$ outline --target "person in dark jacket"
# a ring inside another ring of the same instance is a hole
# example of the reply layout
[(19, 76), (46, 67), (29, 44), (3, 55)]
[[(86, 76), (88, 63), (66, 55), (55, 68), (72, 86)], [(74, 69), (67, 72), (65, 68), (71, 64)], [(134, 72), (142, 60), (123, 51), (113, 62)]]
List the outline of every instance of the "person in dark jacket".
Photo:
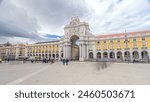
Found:
[(68, 65), (69, 60), (67, 58), (66, 61), (66, 65)]
[(61, 60), (63, 61), (63, 65), (65, 65), (65, 61), (66, 63), (65, 59)]

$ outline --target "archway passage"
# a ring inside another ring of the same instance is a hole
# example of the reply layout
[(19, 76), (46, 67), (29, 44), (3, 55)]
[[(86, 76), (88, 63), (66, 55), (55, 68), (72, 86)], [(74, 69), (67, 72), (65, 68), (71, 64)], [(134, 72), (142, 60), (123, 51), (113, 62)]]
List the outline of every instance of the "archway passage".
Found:
[(139, 58), (139, 53), (136, 51), (135, 51), (132, 53), (133, 57), (134, 60), (138, 60)]
[(93, 59), (93, 52), (90, 52), (89, 54), (89, 58), (92, 59)]
[(103, 53), (103, 58), (106, 59), (108, 59), (108, 53), (106, 52)]
[(131, 52), (128, 51), (124, 52), (125, 61), (126, 60), (130, 60), (130, 53)]
[(117, 52), (117, 58), (118, 60), (122, 60), (123, 59), (122, 52)]
[(142, 51), (141, 54), (142, 59), (148, 60), (149, 56), (148, 57), (148, 52), (146, 51)]
[(101, 53), (99, 51), (97, 54), (97, 59), (101, 59)]
[(115, 59), (115, 53), (114, 52), (110, 52), (110, 59)]
[(70, 39), (71, 43), (71, 60), (79, 60), (79, 37), (77, 35), (73, 35)]

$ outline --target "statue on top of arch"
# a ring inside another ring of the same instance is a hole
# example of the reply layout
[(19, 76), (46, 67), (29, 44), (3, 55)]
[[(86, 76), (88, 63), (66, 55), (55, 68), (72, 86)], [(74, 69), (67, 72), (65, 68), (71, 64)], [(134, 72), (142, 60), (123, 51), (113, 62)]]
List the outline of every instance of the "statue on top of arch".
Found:
[(72, 17), (71, 20), (70, 25), (76, 25), (80, 23), (80, 20), (78, 16), (74, 17)]

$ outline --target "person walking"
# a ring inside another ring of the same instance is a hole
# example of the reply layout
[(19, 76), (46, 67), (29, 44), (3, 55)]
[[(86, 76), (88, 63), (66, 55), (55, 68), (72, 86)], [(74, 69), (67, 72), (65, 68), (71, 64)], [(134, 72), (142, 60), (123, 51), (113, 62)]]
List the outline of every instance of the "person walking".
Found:
[(66, 61), (66, 65), (68, 65), (69, 60), (67, 58)]
[(63, 65), (65, 65), (65, 59), (61, 60), (63, 61)]

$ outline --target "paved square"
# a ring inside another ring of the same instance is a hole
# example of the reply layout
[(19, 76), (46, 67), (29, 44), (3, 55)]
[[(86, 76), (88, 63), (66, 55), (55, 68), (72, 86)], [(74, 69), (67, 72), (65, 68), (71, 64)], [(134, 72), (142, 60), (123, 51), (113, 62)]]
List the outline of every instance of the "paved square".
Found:
[(53, 85), (98, 85), (102, 84), (113, 85), (125, 85), (142, 85), (142, 84), (146, 85), (146, 84), (150, 85), (150, 64), (136, 64), (118, 63), (112, 64), (108, 67), (107, 68), (98, 70), (98, 67), (96, 62), (70, 62), (68, 66), (64, 65), (63, 66), (61, 62), (57, 62), (53, 64), (47, 63), (48, 64), (39, 63), (35, 63), (17, 64), (9, 63), (0, 64), (0, 84), (5, 85), (13, 85), (17, 84), (22, 85), (46, 85), (44, 84)]

